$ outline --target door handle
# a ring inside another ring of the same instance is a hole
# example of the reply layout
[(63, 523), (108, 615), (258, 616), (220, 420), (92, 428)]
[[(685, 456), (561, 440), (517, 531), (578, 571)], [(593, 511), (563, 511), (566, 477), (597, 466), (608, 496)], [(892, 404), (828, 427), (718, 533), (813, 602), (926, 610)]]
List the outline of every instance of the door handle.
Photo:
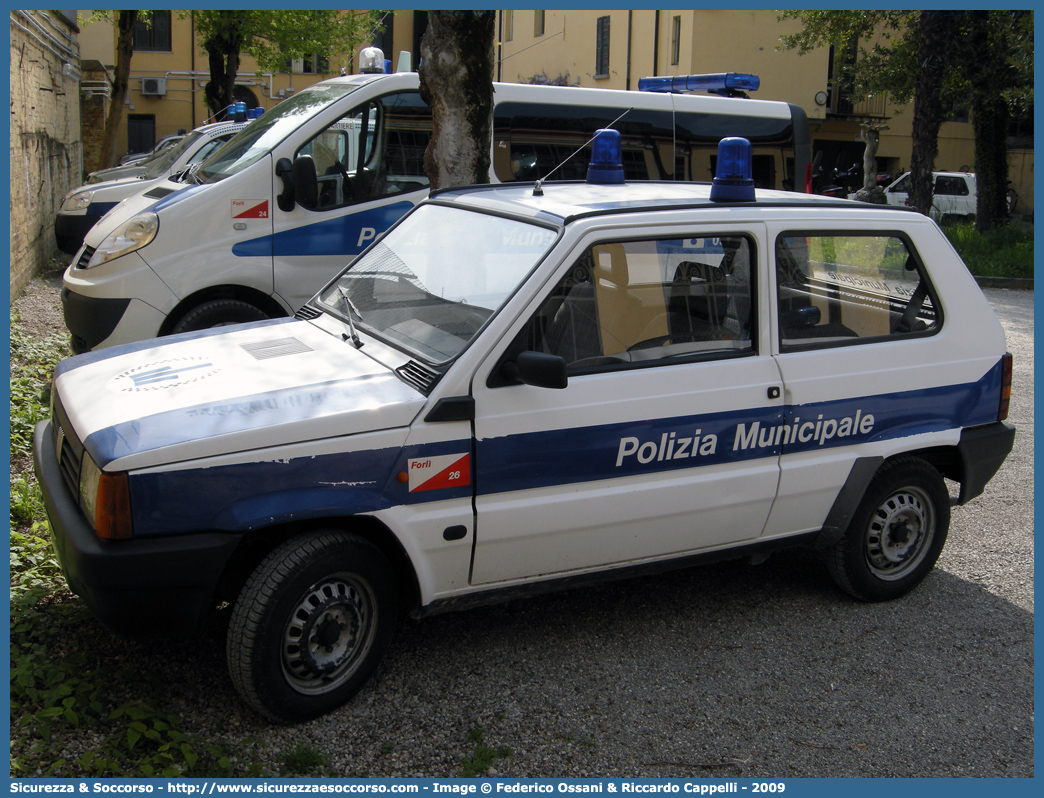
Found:
[(780, 398), (781, 394), (781, 389), (777, 386), (772, 386), (767, 389), (768, 398), (772, 400)]

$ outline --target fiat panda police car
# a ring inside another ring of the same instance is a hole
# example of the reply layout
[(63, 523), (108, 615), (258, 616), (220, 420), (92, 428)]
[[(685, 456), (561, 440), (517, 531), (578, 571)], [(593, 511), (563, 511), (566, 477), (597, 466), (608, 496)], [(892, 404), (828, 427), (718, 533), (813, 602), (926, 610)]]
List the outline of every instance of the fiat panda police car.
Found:
[(292, 319), (272, 320), (121, 346), (68, 359), (55, 370), (52, 418), (36, 428), (35, 458), (58, 555), (68, 583), (106, 626), (122, 634), (174, 636), (195, 632), (218, 603), (231, 603), (226, 655), (232, 680), (248, 704), (276, 720), (294, 721), (322, 714), (353, 696), (374, 669), (402, 611), (421, 615), (547, 588), (730, 557), (760, 558), (785, 545), (818, 549), (840, 589), (868, 601), (898, 598), (917, 586), (933, 566), (947, 537), (951, 500), (946, 478), (961, 486), (952, 501), (963, 504), (981, 493), (1012, 447), (1015, 429), (1006, 421), (1012, 367), (1002, 329), (965, 266), (932, 220), (905, 209), (752, 188), (748, 141), (722, 141), (714, 184), (625, 183), (610, 133), (597, 138), (588, 182), (482, 186), (435, 192), (372, 245)]

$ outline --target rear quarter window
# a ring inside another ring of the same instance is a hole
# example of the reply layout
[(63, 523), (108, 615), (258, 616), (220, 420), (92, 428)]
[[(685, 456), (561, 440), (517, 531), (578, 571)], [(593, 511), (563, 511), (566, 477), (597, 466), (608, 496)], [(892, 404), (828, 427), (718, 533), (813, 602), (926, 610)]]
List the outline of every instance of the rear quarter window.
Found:
[(782, 234), (775, 246), (778, 324), (781, 351), (856, 344), (930, 334), (939, 328), (941, 320), (935, 295), (919, 258), (903, 237), (893, 233), (827, 233), (802, 232)]

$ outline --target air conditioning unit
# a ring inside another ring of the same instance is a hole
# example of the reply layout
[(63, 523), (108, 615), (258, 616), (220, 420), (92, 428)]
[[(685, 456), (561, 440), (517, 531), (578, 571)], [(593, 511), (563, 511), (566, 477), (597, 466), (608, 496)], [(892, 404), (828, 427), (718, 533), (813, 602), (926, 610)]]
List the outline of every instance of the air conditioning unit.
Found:
[(167, 82), (166, 78), (141, 78), (141, 94), (144, 96), (164, 96), (167, 92)]

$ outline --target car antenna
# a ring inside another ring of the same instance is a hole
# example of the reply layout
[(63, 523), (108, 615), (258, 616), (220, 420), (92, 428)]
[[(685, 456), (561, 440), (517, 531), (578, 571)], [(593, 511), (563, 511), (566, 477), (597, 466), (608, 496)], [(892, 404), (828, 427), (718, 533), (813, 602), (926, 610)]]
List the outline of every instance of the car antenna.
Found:
[[(563, 166), (594, 141), (595, 135), (588, 140), (575, 151), (563, 160), (542, 178), (539, 179), (534, 183), (533, 196), (543, 196), (542, 183)], [(616, 124), (628, 113), (634, 108), (627, 108), (617, 118), (606, 127), (611, 128)]]

